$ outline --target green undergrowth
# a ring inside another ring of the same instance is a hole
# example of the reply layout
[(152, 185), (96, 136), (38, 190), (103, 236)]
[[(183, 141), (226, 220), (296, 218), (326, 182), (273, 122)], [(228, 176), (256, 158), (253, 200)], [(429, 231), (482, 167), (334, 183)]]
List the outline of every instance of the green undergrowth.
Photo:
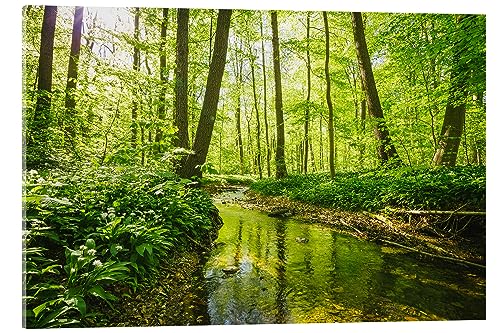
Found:
[(202, 185), (219, 185), (223, 186), (234, 185), (248, 185), (252, 184), (255, 180), (253, 177), (244, 175), (229, 175), (221, 174), (223, 175), (213, 174), (208, 174), (203, 176), (202, 181)]
[(482, 166), (464, 166), (449, 168), (410, 168), (406, 167), (386, 170), (381, 169), (357, 173), (353, 172), (339, 173), (332, 181), (327, 173), (322, 173), (303, 175), (291, 175), (281, 180), (269, 179), (257, 181), (250, 186), (251, 189), (264, 195), (277, 196), (285, 196), (289, 198), (321, 206), (351, 211), (380, 211), (386, 208), (421, 209), (431, 210), (471, 210), (484, 211), (486, 199), (486, 168)]
[(24, 234), (25, 294), (24, 298), (26, 326), (32, 328), (73, 326), (95, 326), (102, 314), (102, 309), (113, 309), (113, 301), (128, 296), (142, 286), (146, 285), (158, 277), (160, 266), (172, 253), (197, 249), (216, 237), (216, 231), (220, 226), (216, 209), (207, 193), (201, 190), (184, 187), (191, 181), (178, 179), (172, 174), (162, 170), (151, 171), (131, 167), (121, 168), (104, 167), (62, 172), (39, 173), (33, 170), (25, 173), (24, 186), (25, 229)]

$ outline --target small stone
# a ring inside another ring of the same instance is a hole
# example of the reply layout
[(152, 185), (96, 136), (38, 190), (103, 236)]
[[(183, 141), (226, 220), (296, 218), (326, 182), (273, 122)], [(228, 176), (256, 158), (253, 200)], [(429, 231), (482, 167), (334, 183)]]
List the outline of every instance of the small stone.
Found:
[(307, 243), (309, 240), (307, 238), (301, 237), (297, 237), (295, 238), (296, 242), (303, 243)]
[(222, 267), (222, 271), (227, 274), (232, 274), (236, 273), (239, 269), (238, 267), (234, 266), (228, 266), (223, 268)]

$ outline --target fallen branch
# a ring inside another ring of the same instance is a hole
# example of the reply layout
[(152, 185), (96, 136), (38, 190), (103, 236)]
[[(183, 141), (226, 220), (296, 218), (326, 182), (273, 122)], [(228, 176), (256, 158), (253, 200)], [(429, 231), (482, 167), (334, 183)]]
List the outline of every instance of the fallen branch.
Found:
[(471, 211), (450, 211), (428, 210), (408, 210), (394, 209), (390, 209), (390, 212), (401, 214), (423, 215), (457, 215), (482, 216), (486, 216), (486, 212), (484, 211), (475, 212)]
[(433, 254), (426, 252), (410, 247), (397, 243), (383, 239), (380, 239), (381, 242), (391, 245), (399, 247), (415, 252), (432, 257), (461, 263), (466, 265), (478, 267), (486, 270), (486, 266), (461, 259), (439, 255)]

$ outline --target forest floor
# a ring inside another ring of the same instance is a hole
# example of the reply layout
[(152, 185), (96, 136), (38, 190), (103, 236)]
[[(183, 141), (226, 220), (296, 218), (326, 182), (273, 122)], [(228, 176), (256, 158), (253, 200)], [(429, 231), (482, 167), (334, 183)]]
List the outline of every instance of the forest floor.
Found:
[(160, 278), (151, 286), (139, 290), (130, 297), (123, 297), (113, 304), (114, 310), (105, 311), (107, 320), (100, 323), (100, 326), (131, 327), (164, 326), (207, 325), (206, 309), (207, 305), (203, 293), (198, 290), (203, 288), (203, 254), (192, 251), (175, 254), (169, 258), (160, 269)]
[(252, 191), (248, 190), (243, 198), (231, 200), (240, 204), (243, 208), (256, 209), (271, 214), (279, 214), (290, 215), (308, 222), (324, 223), (330, 225), (340, 232), (362, 239), (374, 241), (387, 245), (403, 248), (420, 256), (439, 260), (443, 259), (451, 263), (465, 265), (481, 269), (485, 267), (486, 257), (486, 252), (485, 248), (486, 238), (485, 232), (469, 232), (459, 231), (467, 222), (471, 225), (483, 223), (476, 221), (463, 221), (472, 217), (458, 219), (446, 217), (437, 218), (430, 216), (423, 216), (411, 218), (387, 214), (363, 212), (351, 212), (322, 207), (294, 200), (281, 196), (264, 196)]

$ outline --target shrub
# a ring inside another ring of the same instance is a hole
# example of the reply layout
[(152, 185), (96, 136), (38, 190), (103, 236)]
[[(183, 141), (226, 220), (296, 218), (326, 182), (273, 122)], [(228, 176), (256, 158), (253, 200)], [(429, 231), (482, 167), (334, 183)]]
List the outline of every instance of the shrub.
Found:
[(283, 179), (265, 179), (251, 184), (251, 189), (265, 195), (282, 196), (322, 206), (354, 211), (375, 211), (390, 207), (413, 209), (432, 209), (451, 210), (458, 209), (485, 210), (486, 190), (486, 169), (482, 166), (465, 166), (450, 168), (413, 168), (381, 169), (358, 173), (339, 173), (333, 181), (327, 173), (303, 175), (292, 175)]
[(184, 188), (186, 181), (177, 179), (173, 174), (162, 170), (151, 171), (138, 168), (113, 168), (103, 167), (71, 172), (53, 171), (43, 174), (31, 170), (25, 174), (25, 209), (24, 260), (26, 269), (24, 275), (26, 291), (24, 300), (26, 307), (25, 315), (27, 327), (87, 326), (92, 318), (98, 315), (96, 304), (102, 301), (111, 306), (111, 302), (120, 296), (117, 291), (120, 284), (134, 289), (156, 277), (163, 258), (167, 258), (172, 252), (194, 248), (193, 241), (199, 244), (206, 242), (208, 234), (218, 227), (211, 218), (216, 210), (207, 194), (201, 190)]

